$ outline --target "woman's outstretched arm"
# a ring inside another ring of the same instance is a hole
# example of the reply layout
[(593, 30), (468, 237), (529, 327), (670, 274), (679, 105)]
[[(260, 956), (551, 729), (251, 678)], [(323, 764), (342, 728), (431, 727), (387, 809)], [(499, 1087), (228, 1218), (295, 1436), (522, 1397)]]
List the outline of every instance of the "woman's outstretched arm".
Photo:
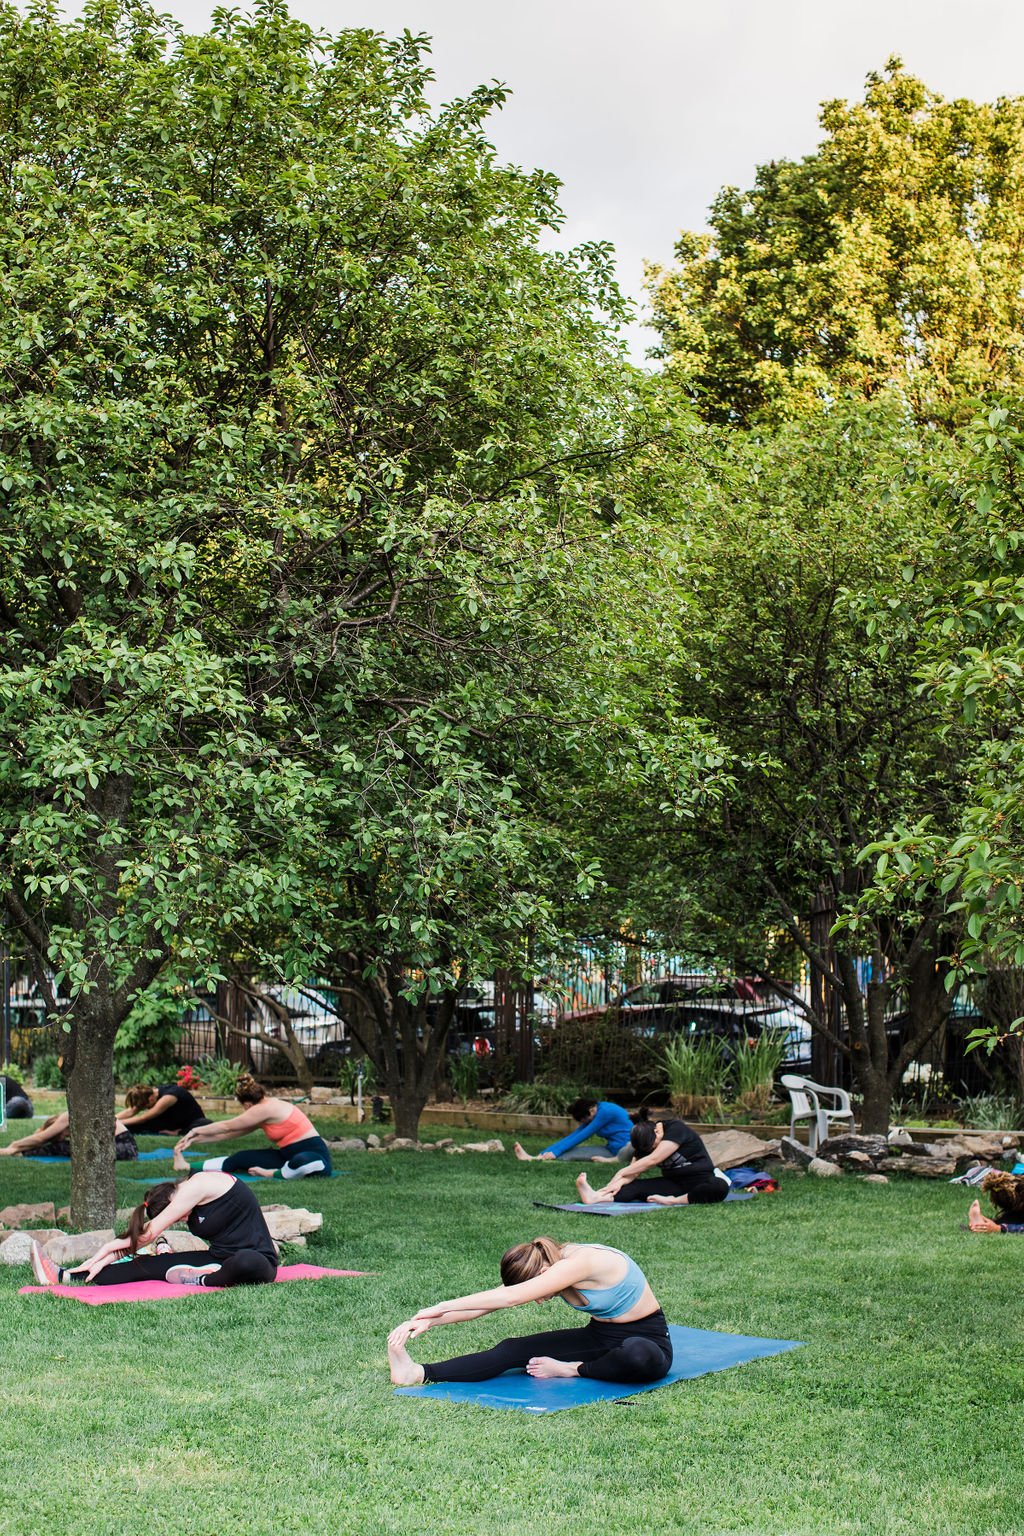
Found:
[(432, 1327), (440, 1317), (453, 1312), (471, 1312), (475, 1317), (532, 1301), (542, 1301), (551, 1298), (587, 1278), (592, 1263), (584, 1253), (561, 1259), (538, 1276), (511, 1286), (503, 1286), (446, 1301), (421, 1309), (415, 1314), (414, 1321), (429, 1320)]
[(270, 1115), (270, 1107), (260, 1103), (227, 1120), (194, 1127), (178, 1140), (174, 1150), (184, 1151), (195, 1142), (207, 1142), (231, 1138), (245, 1134), (263, 1125)]

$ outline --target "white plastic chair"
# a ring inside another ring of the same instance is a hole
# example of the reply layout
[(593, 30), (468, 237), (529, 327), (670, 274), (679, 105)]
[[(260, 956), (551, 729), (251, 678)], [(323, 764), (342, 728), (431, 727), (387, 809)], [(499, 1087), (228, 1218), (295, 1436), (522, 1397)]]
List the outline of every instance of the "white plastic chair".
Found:
[[(829, 1135), (831, 1122), (845, 1123), (852, 1132), (854, 1120), (849, 1094), (840, 1088), (821, 1085), (802, 1077), (788, 1074), (781, 1077), (781, 1084), (790, 1093), (791, 1105), (790, 1136), (794, 1136), (797, 1121), (808, 1120), (809, 1146), (812, 1154)], [(831, 1101), (831, 1105), (821, 1103), (822, 1098)]]

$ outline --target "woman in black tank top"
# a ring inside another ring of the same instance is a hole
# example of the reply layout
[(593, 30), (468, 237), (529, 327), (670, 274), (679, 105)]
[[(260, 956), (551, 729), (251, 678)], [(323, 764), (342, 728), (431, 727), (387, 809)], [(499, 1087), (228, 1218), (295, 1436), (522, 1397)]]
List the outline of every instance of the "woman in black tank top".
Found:
[[(165, 1181), (148, 1191), (141, 1205), (132, 1213), (126, 1235), (105, 1244), (91, 1260), (71, 1270), (58, 1269), (35, 1243), (31, 1262), (41, 1284), (80, 1283), (111, 1285), (151, 1279), (216, 1288), (265, 1283), (275, 1280), (279, 1255), (258, 1202), (246, 1184), (223, 1172), (201, 1172), (179, 1182)], [(167, 1253), (136, 1257), (137, 1249), (155, 1242), (168, 1227), (184, 1220), (192, 1233), (208, 1242), (210, 1251), (191, 1255)]]

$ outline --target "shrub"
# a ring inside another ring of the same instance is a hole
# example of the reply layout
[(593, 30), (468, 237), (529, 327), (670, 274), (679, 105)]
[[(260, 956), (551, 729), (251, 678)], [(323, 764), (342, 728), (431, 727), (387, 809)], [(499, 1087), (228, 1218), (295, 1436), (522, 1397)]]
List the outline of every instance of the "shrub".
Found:
[(448, 1063), (448, 1073), (454, 1093), (463, 1103), (475, 1096), (479, 1088), (480, 1068), (479, 1058), (473, 1050), (450, 1056)]
[(543, 1079), (548, 1082), (600, 1084), (603, 1095), (613, 1093), (633, 1100), (658, 1090), (663, 1079), (658, 1056), (649, 1041), (621, 1021), (617, 1014), (611, 1013), (594, 1018), (564, 1021), (541, 1032)]
[(679, 1034), (662, 1042), (661, 1051), (664, 1076), (673, 1108), (682, 1115), (694, 1115), (712, 1109), (719, 1113), (730, 1066), (730, 1057), (725, 1043), (714, 1037), (692, 1038)]
[(338, 1082), (343, 1093), (347, 1094), (351, 1103), (355, 1105), (360, 1069), (362, 1069), (363, 1087), (364, 1098), (373, 1095), (376, 1091), (376, 1080), (373, 1063), (368, 1057), (355, 1057), (347, 1056), (340, 1059), (337, 1070)]
[(62, 1089), (64, 1085), (57, 1055), (53, 1053), (43, 1053), (33, 1058), (32, 1066), (32, 1076), (35, 1087), (45, 1089)]
[(967, 1128), (979, 1130), (1006, 1130), (1020, 1128), (1022, 1117), (1022, 1106), (1011, 1097), (992, 1094), (982, 1094), (961, 1099), (961, 1119)]
[(513, 1082), (500, 1102), (501, 1108), (514, 1112), (542, 1115), (566, 1115), (572, 1102), (581, 1097), (591, 1097), (597, 1099), (602, 1096), (595, 1091), (576, 1084), (539, 1079), (531, 1083)]
[(20, 1087), (24, 1087), (25, 1080), (25, 1076), (22, 1068), (15, 1063), (9, 1062), (4, 1062), (0, 1067), (0, 1073), (6, 1076)]
[(234, 1096), (239, 1076), (242, 1070), (239, 1064), (222, 1057), (207, 1056), (201, 1059), (198, 1065), (200, 1069), (200, 1076), (187, 1083), (179, 1081), (181, 1085), (192, 1089), (206, 1087), (208, 1092), (214, 1096), (230, 1098)]
[(786, 1057), (788, 1049), (788, 1031), (765, 1030), (758, 1038), (737, 1046), (733, 1058), (733, 1080), (738, 1102), (743, 1108), (752, 1112), (766, 1112), (771, 1101), (775, 1076)]

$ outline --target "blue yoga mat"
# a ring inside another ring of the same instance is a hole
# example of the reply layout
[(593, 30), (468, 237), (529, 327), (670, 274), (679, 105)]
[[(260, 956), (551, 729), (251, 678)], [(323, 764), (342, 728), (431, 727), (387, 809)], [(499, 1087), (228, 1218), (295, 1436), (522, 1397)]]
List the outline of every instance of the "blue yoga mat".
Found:
[[(144, 1161), (168, 1160), (173, 1158), (173, 1148), (139, 1152), (137, 1160)], [(70, 1164), (70, 1158), (62, 1156), (26, 1155), (24, 1160), (42, 1163), (57, 1164)], [(136, 1159), (122, 1159), (121, 1161), (136, 1161)]]
[(804, 1347), (801, 1342), (731, 1334), (672, 1325), (669, 1330), (673, 1344), (674, 1360), (671, 1372), (659, 1381), (647, 1384), (630, 1385), (579, 1378), (536, 1381), (524, 1372), (508, 1372), (489, 1381), (474, 1383), (431, 1383), (421, 1386), (395, 1389), (397, 1395), (471, 1403), (481, 1406), (538, 1414), (551, 1413), (604, 1401), (618, 1401), (680, 1381), (695, 1378), (754, 1360)]
[[(535, 1207), (578, 1213), (582, 1213), (603, 1216), (618, 1216), (660, 1211), (697, 1209), (697, 1207), (681, 1206), (668, 1207), (644, 1202), (600, 1202), (589, 1204), (576, 1202), (559, 1204), (537, 1201), (532, 1201)], [(731, 1189), (722, 1203), (733, 1201), (745, 1201), (754, 1198), (754, 1191)]]

